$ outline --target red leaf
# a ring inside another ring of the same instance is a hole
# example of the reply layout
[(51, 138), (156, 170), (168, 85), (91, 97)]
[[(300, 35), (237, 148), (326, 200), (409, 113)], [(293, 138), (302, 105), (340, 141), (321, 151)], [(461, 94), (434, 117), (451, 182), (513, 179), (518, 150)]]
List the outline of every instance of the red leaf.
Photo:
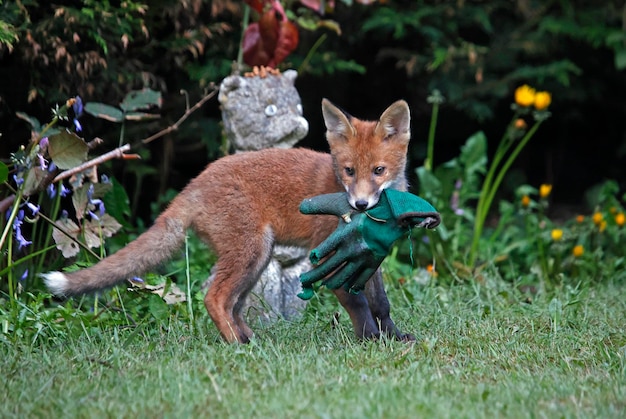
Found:
[(265, 51), (258, 23), (253, 23), (249, 25), (244, 34), (243, 41), (243, 56), (245, 63), (251, 66), (266, 66), (271, 57)]
[(260, 14), (263, 13), (264, 5), (271, 2), (271, 0), (245, 0), (245, 3), (249, 5), (252, 9), (256, 11)]
[(270, 66), (274, 67), (283, 61), (290, 53), (296, 49), (299, 39), (299, 34), (296, 26), (292, 22), (285, 20), (287, 21), (281, 21), (279, 25), (279, 32), (278, 41), (273, 56), (273, 62), (270, 62)]
[(298, 31), (295, 25), (284, 18), (279, 18), (276, 14), (281, 12), (272, 8), (261, 16), (259, 22), (250, 24), (244, 33), (243, 46), (243, 55), (245, 63), (251, 66), (264, 66), (275, 67), (281, 62), (297, 47), (299, 39)]
[(277, 18), (276, 13), (274, 9), (270, 9), (262, 15), (258, 23), (259, 23), (260, 35), (263, 41), (264, 48), (267, 53), (271, 56), (276, 46), (279, 33), (279, 22)]

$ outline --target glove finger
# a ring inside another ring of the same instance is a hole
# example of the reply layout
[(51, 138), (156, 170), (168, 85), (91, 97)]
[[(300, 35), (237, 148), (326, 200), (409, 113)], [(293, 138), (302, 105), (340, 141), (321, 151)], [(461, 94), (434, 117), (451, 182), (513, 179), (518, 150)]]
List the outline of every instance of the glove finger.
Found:
[(300, 281), (303, 287), (306, 286), (310, 286), (314, 283), (325, 278), (339, 267), (345, 260), (338, 255), (334, 254), (320, 264), (311, 270), (300, 275)]
[(304, 287), (303, 285), (301, 292), (297, 294), (298, 297), (303, 300), (309, 300), (313, 297), (314, 293), (314, 290), (310, 287)]
[(330, 277), (323, 281), (323, 285), (330, 289), (336, 289), (343, 286), (346, 290), (346, 284), (350, 283), (352, 278), (356, 277), (364, 269), (363, 265), (358, 263), (353, 262), (347, 264), (338, 270)]
[(339, 217), (346, 213), (351, 212), (352, 208), (348, 201), (346, 193), (341, 192), (330, 194), (320, 195), (303, 200), (300, 205), (300, 212), (304, 214), (325, 214), (334, 215)]
[(379, 267), (374, 268), (368, 267), (361, 272), (353, 281), (347, 282), (344, 285), (344, 289), (350, 293), (357, 294), (364, 289), (367, 282), (374, 274)]
[(337, 229), (330, 235), (321, 243), (314, 249), (310, 252), (309, 259), (315, 266), (325, 257), (331, 253), (339, 247), (345, 239), (345, 235), (346, 233)]

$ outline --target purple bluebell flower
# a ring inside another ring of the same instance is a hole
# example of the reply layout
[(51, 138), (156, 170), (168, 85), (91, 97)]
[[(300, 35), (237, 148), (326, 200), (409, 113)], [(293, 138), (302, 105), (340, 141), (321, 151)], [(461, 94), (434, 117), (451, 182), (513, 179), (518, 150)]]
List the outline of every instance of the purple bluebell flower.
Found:
[(29, 271), (27, 268), (22, 275), (21, 274), (20, 280), (23, 281), (27, 279)]
[(102, 174), (101, 177), (101, 182), (104, 183), (111, 183), (111, 182), (107, 175), (106, 174)]
[(26, 202), (26, 204), (25, 205), (30, 209), (33, 216), (36, 216), (38, 213), (40, 209), (40, 207), (30, 202)]
[[(54, 184), (50, 184), (47, 188), (47, 190), (48, 194), (51, 199), (55, 198), (57, 193), (57, 189), (55, 185)], [(61, 197), (65, 197), (71, 192), (70, 189), (66, 188), (62, 182), (61, 181), (59, 188), (59, 192)]]
[(18, 250), (20, 250), (25, 247), (26, 247), (31, 244), (32, 244), (32, 241), (26, 240), (23, 236), (20, 228), (19, 228), (15, 230), (15, 235), (16, 239), (18, 242)]
[(42, 170), (46, 170), (48, 166), (47, 163), (47, 162), (44, 157), (40, 154), (38, 152), (37, 156), (39, 163), (40, 166)]
[(48, 165), (48, 170), (49, 172), (53, 172), (56, 171), (57, 167), (55, 163), (54, 162), (50, 162), (49, 167)]
[(98, 206), (98, 209), (101, 216), (105, 214), (105, 206), (102, 200), (98, 199), (96, 200), (94, 200), (93, 204)]
[(15, 237), (18, 243), (18, 250), (21, 250), (22, 248), (32, 244), (32, 241), (29, 241), (24, 238), (21, 231), (21, 227), (23, 222), (24, 216), (24, 210), (20, 209), (17, 215), (14, 220), (13, 224), (14, 234), (15, 232)]
[(24, 182), (24, 178), (22, 177), (18, 177), (16, 173), (15, 175), (14, 173), (13, 178), (17, 186), (20, 187)]
[(48, 147), (49, 143), (49, 141), (48, 137), (44, 137), (39, 141), (39, 145), (40, 149), (44, 150)]
[(48, 186), (46, 189), (48, 194), (50, 198), (51, 199), (55, 198), (57, 192), (56, 189), (55, 185), (52, 183), (48, 185)]
[(134, 282), (144, 283), (144, 280), (142, 278), (135, 276), (130, 279)]
[[(93, 199), (94, 190), (94, 186), (95, 185), (91, 184), (90, 185), (87, 192), (87, 196), (89, 200), (89, 203), (95, 207), (97, 207), (99, 213), (102, 217), (105, 213), (105, 206), (102, 200), (100, 199)], [(97, 220), (99, 220), (99, 218), (93, 211), (89, 210), (88, 213), (91, 217)]]
[(423, 243), (428, 244), (430, 243), (430, 240), (428, 236), (424, 235), (423, 237), (422, 235), (422, 239)]
[(63, 183), (61, 183), (60, 186), (60, 193), (61, 197), (66, 197), (71, 191), (71, 190), (65, 187)]
[(73, 120), (74, 125), (77, 132), (83, 131), (82, 130), (82, 126), (79, 121), (78, 119), (82, 116), (83, 112), (83, 104), (82, 100), (80, 96), (76, 96), (73, 104), (72, 107), (75, 116)]

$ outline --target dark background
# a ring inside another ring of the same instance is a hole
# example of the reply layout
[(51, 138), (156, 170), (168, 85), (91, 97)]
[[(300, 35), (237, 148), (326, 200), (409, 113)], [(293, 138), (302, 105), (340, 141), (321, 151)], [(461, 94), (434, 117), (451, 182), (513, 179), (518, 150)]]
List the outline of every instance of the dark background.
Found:
[[(309, 136), (299, 145), (326, 150), (320, 103), (325, 96), (355, 116), (374, 120), (393, 100), (407, 99), (412, 111), (413, 136), (410, 157), (410, 176), (423, 163), (431, 108), (426, 99), (435, 88), (447, 98), (440, 111), (435, 148), (435, 166), (457, 156), (460, 146), (477, 130), (485, 131), (492, 152), (512, 115), (510, 108), (515, 88), (524, 83), (553, 93), (552, 115), (520, 155), (502, 190), (503, 196), (510, 195), (515, 185), (553, 183), (553, 203), (585, 210), (585, 193), (604, 179), (615, 179), (624, 187), (623, 171), (626, 147), (626, 79), (623, 67), (616, 58), (626, 50), (625, 13), (623, 2), (596, 2), (582, 1), (538, 2), (521, 1), (386, 1), (370, 5), (337, 3), (335, 9), (321, 16), (295, 2), (284, 2), (293, 19), (334, 20), (342, 29), (341, 35), (323, 28), (312, 31), (301, 30), (299, 47), (280, 67), (297, 68), (322, 34), (327, 37), (300, 74), (297, 85), (310, 126)], [(146, 86), (163, 92), (164, 100), (160, 121), (126, 125), (125, 141), (142, 139), (175, 121), (184, 111), (184, 98), (178, 92), (186, 88), (192, 101), (199, 99), (205, 86), (226, 76), (237, 54), (241, 25), (241, 2), (231, 1), (150, 1), (146, 13), (131, 13), (115, 4), (94, 9), (92, 19), (80, 0), (28, 5), (22, 9), (6, 2), (0, 6), (0, 20), (11, 23), (17, 36), (10, 48), (4, 43), (0, 55), (0, 157), (4, 160), (30, 137), (28, 125), (14, 114), (22, 111), (44, 122), (50, 119), (50, 108), (79, 93), (85, 101), (119, 104), (128, 91)], [(109, 162), (103, 169), (121, 181), (133, 201), (135, 215), (150, 219), (150, 204), (169, 188), (180, 189), (210, 161), (221, 155), (220, 111), (216, 100), (211, 100), (178, 131), (137, 151), (145, 158), (139, 162)], [(85, 115), (82, 119), (86, 140), (98, 136), (107, 140), (99, 153), (116, 147), (119, 140), (120, 126)], [(440, 51), (448, 53), (438, 66), (431, 66)], [(132, 34), (127, 45), (121, 41), (123, 34)]]

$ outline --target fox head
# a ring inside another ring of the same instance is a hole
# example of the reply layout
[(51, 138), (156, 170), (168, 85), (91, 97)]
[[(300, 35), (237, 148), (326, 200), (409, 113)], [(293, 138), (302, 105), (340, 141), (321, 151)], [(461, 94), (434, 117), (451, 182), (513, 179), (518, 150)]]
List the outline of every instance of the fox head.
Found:
[(336, 174), (348, 193), (350, 206), (361, 211), (374, 207), (378, 202), (381, 192), (387, 188), (406, 190), (406, 179), (405, 175), (406, 159), (410, 137), (410, 111), (406, 102), (401, 100), (392, 104), (383, 112), (378, 121), (363, 121), (353, 117), (336, 107), (326, 99), (322, 99), (322, 111), (327, 131), (326, 136), (333, 159)]

